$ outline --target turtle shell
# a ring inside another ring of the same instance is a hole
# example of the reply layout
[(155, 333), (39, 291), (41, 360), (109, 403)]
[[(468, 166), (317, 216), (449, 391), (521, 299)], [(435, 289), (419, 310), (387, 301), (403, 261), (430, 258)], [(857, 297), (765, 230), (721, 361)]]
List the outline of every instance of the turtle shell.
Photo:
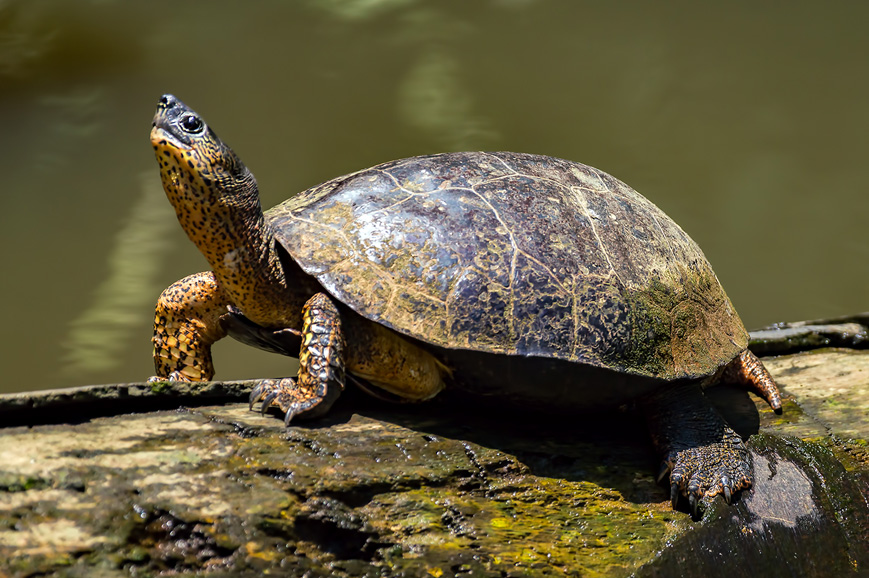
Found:
[(747, 347), (747, 333), (701, 250), (667, 215), (630, 187), (604, 172), (579, 163), (533, 154), (470, 152), (421, 156), (390, 162), (329, 181), (289, 199), (267, 213), (278, 240), (302, 268), (336, 298), (366, 318), (425, 343), (449, 350), (463, 350), (503, 355), (554, 358), (623, 373), (668, 380), (709, 376)]

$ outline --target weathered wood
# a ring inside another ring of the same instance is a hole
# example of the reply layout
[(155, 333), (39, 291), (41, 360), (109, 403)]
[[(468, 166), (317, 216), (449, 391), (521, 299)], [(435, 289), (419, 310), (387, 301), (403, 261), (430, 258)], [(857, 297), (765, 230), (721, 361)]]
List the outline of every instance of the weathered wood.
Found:
[(182, 405), (193, 406), (245, 400), (257, 380), (239, 381), (184, 382), (131, 383), (96, 385), (5, 394), (0, 394), (0, 427), (27, 425), (42, 425), (54, 423), (79, 423), (95, 417), (116, 415), (132, 412), (142, 412), (176, 408)]
[[(268, 571), (290, 576), (740, 576), (798, 576), (866, 575), (869, 568), (869, 351), (829, 349), (763, 360), (786, 392), (784, 415), (777, 416), (743, 392), (720, 387), (709, 392), (748, 441), (754, 460), (756, 487), (740, 495), (732, 506), (713, 500), (700, 522), (670, 509), (668, 495), (654, 481), (655, 458), (642, 424), (631, 410), (574, 419), (555, 419), (487, 408), (458, 408), (454, 397), (421, 406), (387, 406), (350, 394), (325, 420), (284, 430), (280, 419), (248, 411), (246, 403), (103, 417), (73, 425), (45, 425), (0, 429), (0, 575), (151, 576), (170, 569), (175, 575), (260, 576)], [(121, 386), (0, 398), (0, 408), (15, 408), (24, 424), (30, 408), (61, 407), (76, 422), (87, 405), (69, 405), (82, 397), (120, 399), (128, 412), (149, 397), (176, 403), (194, 397), (144, 383)], [(245, 383), (206, 386), (221, 395), (244, 395)]]
[(784, 323), (780, 323), (751, 332), (750, 347), (756, 355), (779, 355), (827, 347), (840, 347), (858, 349), (869, 349), (869, 312), (829, 319)]

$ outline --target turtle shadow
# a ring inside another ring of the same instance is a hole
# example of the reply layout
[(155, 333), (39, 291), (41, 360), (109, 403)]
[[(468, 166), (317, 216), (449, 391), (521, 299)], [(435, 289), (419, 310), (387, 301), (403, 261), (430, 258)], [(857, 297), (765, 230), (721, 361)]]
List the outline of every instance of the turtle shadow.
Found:
[[(512, 456), (519, 462), (519, 473), (573, 482), (583, 482), (617, 491), (625, 500), (635, 504), (669, 501), (669, 490), (655, 481), (660, 461), (654, 449), (641, 411), (634, 407), (584, 413), (560, 413), (526, 409), (488, 399), (484, 400), (458, 392), (443, 393), (434, 400), (420, 404), (386, 404), (349, 388), (327, 417), (295, 424), (318, 429), (349, 421), (354, 414), (404, 427), (425, 436), (434, 436), (467, 442)], [(720, 385), (707, 391), (707, 396), (734, 429), (745, 439), (759, 431), (760, 419), (756, 406), (745, 391)], [(518, 475), (515, 469), (508, 474), (501, 472), (482, 472), (486, 475)]]

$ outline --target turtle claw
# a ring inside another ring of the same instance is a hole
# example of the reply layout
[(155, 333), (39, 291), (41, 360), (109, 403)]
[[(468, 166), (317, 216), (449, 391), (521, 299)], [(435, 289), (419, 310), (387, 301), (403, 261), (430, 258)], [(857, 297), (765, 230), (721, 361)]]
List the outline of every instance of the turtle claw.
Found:
[(726, 502), (731, 503), (735, 492), (751, 487), (753, 478), (751, 455), (739, 435), (721, 418), (696, 385), (686, 384), (659, 393), (646, 401), (645, 409), (648, 423), (653, 440), (665, 463), (672, 465), (669, 478), (671, 501), (675, 509), (680, 495), (688, 498), (691, 513), (696, 517), (700, 509), (700, 503), (721, 494)]
[(670, 499), (673, 509), (677, 509), (680, 498), (684, 494), (688, 499), (690, 512), (694, 520), (698, 518), (700, 503), (707, 494), (704, 490), (699, 479), (695, 476), (690, 478), (687, 482), (684, 476), (678, 472), (670, 476)]
[[(695, 475), (688, 484), (687, 493), (691, 515), (695, 519), (699, 518), (699, 508), (703, 499), (707, 497), (713, 497), (719, 493), (722, 493), (725, 501), (728, 505), (732, 505), (732, 499), (734, 490), (733, 485), (729, 477), (725, 474), (720, 477), (720, 487), (716, 487), (703, 489), (700, 479)], [(681, 475), (678, 479), (671, 484), (671, 501), (675, 509), (680, 493), (680, 489)]]
[(263, 380), (255, 386), (251, 393), (249, 397), (249, 410), (253, 410), (254, 404), (261, 400), (266, 396), (265, 389), (268, 380)]
[(698, 518), (699, 508), (699, 501), (697, 493), (690, 493), (689, 496), (689, 501), (691, 512), (692, 518)]
[(181, 372), (176, 370), (171, 372), (168, 376), (153, 376), (149, 377), (146, 381), (147, 383), (166, 382), (171, 382), (175, 381), (180, 382), (190, 382), (193, 380), (191, 378)]
[(293, 408), (296, 404), (294, 400), (299, 396), (296, 386), (296, 380), (292, 378), (284, 378), (280, 379), (262, 379), (252, 391), (249, 398), (249, 409), (253, 410), (254, 405), (258, 402), (261, 402), (260, 413), (264, 415), (270, 407), (275, 406), (279, 408), (285, 414), (290, 413)]
[(699, 512), (700, 503), (721, 493), (727, 504), (731, 504), (735, 492), (751, 487), (751, 465), (750, 458), (741, 441), (733, 447), (722, 444), (690, 448), (677, 452), (674, 459), (675, 466), (670, 476), (670, 495), (672, 506), (676, 508), (680, 495), (687, 496), (691, 514), (696, 519)]
[(276, 390), (270, 393), (262, 400), (261, 411), (261, 415), (265, 415), (267, 410), (277, 398), (280, 392)]
[(303, 329), (301, 335), (294, 329), (272, 331), (259, 327), (232, 311), (221, 319), (226, 327), (234, 327), (252, 343), (254, 339), (276, 345), (284, 344), (278, 348), (288, 354), (289, 342), (297, 348), (296, 341), (302, 344), (299, 353), (300, 370), (297, 378), (263, 379), (254, 388), (248, 401), (251, 411), (255, 403), (262, 401), (261, 412), (265, 413), (271, 406), (276, 406), (284, 413), (284, 421), (287, 426), (296, 417), (313, 418), (325, 414), (343, 390), (345, 377), (342, 354), (344, 344), (341, 332), (340, 316), (336, 307), (324, 293), (317, 293), (307, 301), (302, 311)]
[(292, 410), (285, 413), (284, 422), (285, 427), (289, 427), (291, 421), (295, 415), (299, 412), (295, 411)]
[(672, 508), (675, 510), (677, 507), (680, 495), (680, 485), (681, 479), (675, 479), (671, 478), (671, 491), (670, 496)]
[(287, 377), (279, 379), (262, 379), (252, 391), (249, 400), (249, 409), (253, 410), (256, 403), (261, 402), (260, 413), (264, 414), (272, 407), (277, 407), (284, 415), (284, 421), (287, 427), (295, 416), (310, 417), (316, 417), (326, 411), (340, 392), (337, 388), (329, 388), (325, 394), (321, 396), (314, 392), (306, 391), (300, 388), (296, 379)]

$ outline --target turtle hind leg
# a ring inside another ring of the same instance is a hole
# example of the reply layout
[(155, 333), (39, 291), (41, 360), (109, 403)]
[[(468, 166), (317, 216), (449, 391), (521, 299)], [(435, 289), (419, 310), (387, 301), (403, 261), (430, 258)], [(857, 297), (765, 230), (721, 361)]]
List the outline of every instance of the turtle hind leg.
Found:
[(726, 366), (721, 378), (722, 382), (737, 384), (754, 393), (766, 401), (776, 414), (782, 414), (782, 405), (780, 393), (774, 380), (762, 363), (752, 352), (746, 349), (734, 359), (731, 363)]
[(297, 378), (272, 379), (262, 380), (252, 392), (250, 398), (250, 406), (261, 400), (263, 412), (271, 406), (277, 406), (285, 415), (285, 423), (289, 424), (294, 417), (311, 418), (325, 414), (343, 390), (345, 381), (344, 360), (344, 343), (339, 312), (329, 297), (323, 293), (318, 293), (309, 299), (302, 310), (303, 322), (299, 359), (300, 367)]
[(692, 514), (696, 519), (701, 500), (722, 494), (729, 504), (734, 493), (752, 486), (752, 465), (750, 455), (741, 438), (723, 419), (707, 400), (698, 383), (678, 385), (655, 394), (644, 400), (643, 407), (654, 445), (662, 457), (661, 479), (669, 472), (671, 500), (675, 509), (681, 495), (688, 499)]

